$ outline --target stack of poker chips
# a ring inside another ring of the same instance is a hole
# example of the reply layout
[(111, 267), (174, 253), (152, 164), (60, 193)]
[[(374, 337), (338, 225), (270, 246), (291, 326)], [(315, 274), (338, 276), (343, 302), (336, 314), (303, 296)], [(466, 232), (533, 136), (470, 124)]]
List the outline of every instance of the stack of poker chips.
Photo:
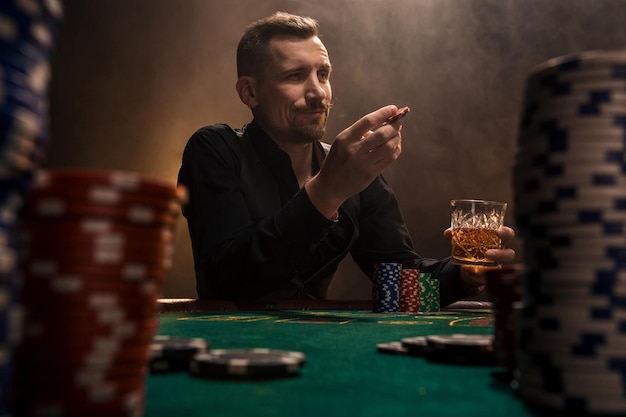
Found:
[(438, 312), (440, 309), (440, 295), (439, 280), (432, 278), (430, 273), (420, 273), (419, 278), (419, 290), (420, 294), (419, 297), (420, 303), (419, 312)]
[(401, 263), (378, 263), (373, 266), (374, 273), (373, 298), (374, 302), (373, 311), (383, 313), (401, 312), (406, 313), (435, 312), (439, 311), (439, 281), (431, 277), (430, 273), (422, 273), (417, 269), (403, 268)]
[(519, 324), (519, 392), (527, 404), (555, 411), (594, 414), (626, 414), (626, 329), (624, 320), (626, 311), (626, 51), (589, 51), (552, 59), (535, 68), (527, 78), (524, 112), (519, 134), (519, 149), (514, 170), (516, 218), (520, 235), (523, 239), (526, 271), (522, 281), (524, 303)]
[(174, 185), (128, 172), (66, 169), (39, 171), (20, 214), (24, 239), (23, 281), (21, 291), (24, 316), (21, 340), (15, 351), (12, 405), (15, 415), (94, 416), (140, 416), (143, 412), (145, 396), (145, 379), (151, 354), (151, 343), (158, 327), (158, 300), (161, 296), (163, 283), (171, 263), (175, 225), (185, 193)]
[(18, 261), (20, 257), (16, 234), (17, 212), (22, 205), (23, 197), (30, 186), (33, 174), (39, 165), (48, 141), (48, 88), (50, 69), (50, 56), (54, 49), (58, 25), (62, 17), (62, 4), (56, 0), (1, 0), (0, 5), (0, 416), (7, 413), (11, 368), (12, 352), (19, 336), (20, 303), (15, 284), (19, 277)]

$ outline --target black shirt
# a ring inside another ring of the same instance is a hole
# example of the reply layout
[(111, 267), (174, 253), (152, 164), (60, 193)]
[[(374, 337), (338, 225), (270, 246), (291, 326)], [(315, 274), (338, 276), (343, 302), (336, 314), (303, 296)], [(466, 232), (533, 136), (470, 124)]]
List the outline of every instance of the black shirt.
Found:
[[(422, 257), (416, 254), (393, 192), (381, 174), (362, 192), (346, 201), (340, 208), (338, 222), (326, 219), (312, 204), (304, 188), (300, 189), (289, 158), (253, 121), (242, 130), (235, 131), (226, 125), (205, 126), (192, 135), (185, 149), (178, 179), (189, 191), (189, 201), (183, 209), (183, 215), (187, 218), (193, 253), (198, 297), (202, 299), (260, 300), (292, 299), (301, 297), (324, 299), (329, 284), (340, 262), (349, 253), (364, 272), (371, 277), (373, 264), (381, 262), (396, 262), (431, 273), (440, 280), (442, 306), (460, 298), (458, 268), (447, 259), (442, 261)], [(327, 147), (317, 142), (317, 154), (324, 155)]]

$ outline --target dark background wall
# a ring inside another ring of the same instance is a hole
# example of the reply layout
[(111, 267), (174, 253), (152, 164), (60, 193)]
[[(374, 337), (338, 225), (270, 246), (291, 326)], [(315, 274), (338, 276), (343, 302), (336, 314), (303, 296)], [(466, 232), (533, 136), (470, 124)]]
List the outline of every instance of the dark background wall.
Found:
[[(413, 112), (404, 120), (402, 156), (385, 174), (395, 189), (419, 253), (433, 257), (447, 257), (451, 244), (441, 234), (449, 224), (449, 200), (453, 198), (479, 198), (512, 201), (511, 173), (525, 77), (534, 65), (556, 56), (583, 50), (624, 48), (626, 41), (626, 2), (622, 0), (393, 0), (64, 0), (65, 14), (54, 59), (51, 90), (52, 142), (45, 167), (103, 168), (134, 171), (174, 182), (185, 143), (191, 134), (202, 125), (223, 122), (238, 127), (251, 119), (248, 109), (240, 103), (235, 91), (235, 48), (246, 23), (280, 10), (312, 16), (320, 21), (323, 40), (329, 51), (334, 68), (332, 86), (338, 102), (331, 114), (326, 141), (331, 142), (336, 134), (364, 114), (386, 104), (409, 105)], [(178, 226), (176, 254), (164, 295), (170, 297), (195, 297), (194, 276), (186, 224), (182, 218)], [(333, 298), (369, 298), (371, 286), (349, 259), (344, 262), (330, 291)], [(511, 203), (506, 222), (514, 227), (514, 207)], [(520, 251), (518, 240), (513, 246)]]

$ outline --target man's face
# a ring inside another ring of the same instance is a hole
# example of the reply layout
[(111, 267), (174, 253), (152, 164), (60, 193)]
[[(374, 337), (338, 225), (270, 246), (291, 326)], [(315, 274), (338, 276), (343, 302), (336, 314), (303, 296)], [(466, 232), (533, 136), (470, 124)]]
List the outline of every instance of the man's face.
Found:
[(327, 50), (317, 36), (305, 40), (289, 38), (281, 38), (272, 40), (269, 45), (270, 58), (267, 65), (256, 79), (256, 106), (252, 108), (255, 118), (264, 130), (278, 143), (308, 143), (319, 140), (323, 137), (329, 112), (332, 94), (330, 82), (331, 65)]

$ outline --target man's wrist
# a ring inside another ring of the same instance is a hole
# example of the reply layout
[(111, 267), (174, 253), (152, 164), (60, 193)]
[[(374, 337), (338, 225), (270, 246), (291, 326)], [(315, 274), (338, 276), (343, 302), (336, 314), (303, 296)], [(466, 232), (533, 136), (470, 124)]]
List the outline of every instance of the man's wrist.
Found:
[(333, 201), (325, 195), (318, 182), (317, 177), (315, 177), (305, 184), (304, 188), (313, 206), (325, 217), (329, 220), (336, 222), (339, 217), (338, 210), (341, 204), (339, 201)]

